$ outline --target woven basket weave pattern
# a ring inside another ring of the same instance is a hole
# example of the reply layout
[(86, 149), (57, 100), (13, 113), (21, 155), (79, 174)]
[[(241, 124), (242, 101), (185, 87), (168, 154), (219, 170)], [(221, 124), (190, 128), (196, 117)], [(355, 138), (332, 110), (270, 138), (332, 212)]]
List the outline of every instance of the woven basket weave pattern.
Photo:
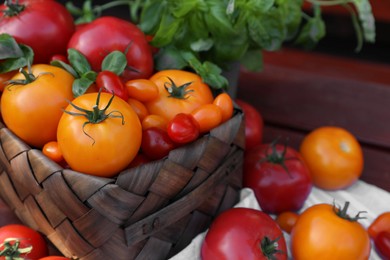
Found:
[(63, 168), (44, 156), (40, 150), (32, 149), (18, 138), (8, 129), (3, 126), (0, 131), (0, 195), (24, 223), (41, 232), (66, 256), (84, 260), (95, 259), (165, 259), (177, 253), (190, 243), (193, 238), (208, 227), (214, 217), (222, 211), (232, 207), (237, 201), (241, 185), (244, 138), (243, 113), (237, 109), (234, 117), (195, 142), (172, 151), (167, 158), (123, 171), (115, 178), (103, 178), (87, 175)]

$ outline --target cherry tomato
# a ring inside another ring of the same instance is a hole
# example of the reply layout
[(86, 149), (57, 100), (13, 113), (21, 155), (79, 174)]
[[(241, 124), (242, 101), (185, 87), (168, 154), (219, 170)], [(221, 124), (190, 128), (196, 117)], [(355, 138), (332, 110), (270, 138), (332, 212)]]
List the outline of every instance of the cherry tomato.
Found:
[(278, 260), (287, 259), (287, 250), (286, 243), (281, 230), (275, 221), (267, 214), (258, 210), (247, 208), (232, 208), (221, 213), (212, 223), (206, 235), (201, 247), (201, 256), (203, 260), (207, 260), (248, 259), (274, 259)]
[(48, 255), (48, 249), (47, 244), (45, 240), (40, 233), (33, 229), (24, 225), (18, 224), (11, 224), (0, 227), (0, 251), (3, 251), (5, 248), (7, 243), (11, 246), (19, 243), (18, 247), (18, 251), (11, 254), (9, 258), (5, 257), (0, 257), (2, 259), (18, 259), (18, 253), (24, 249), (28, 252), (20, 253), (20, 257), (23, 257), (23, 259), (38, 259), (44, 257)]
[(67, 44), (75, 29), (72, 16), (63, 5), (55, 1), (47, 0), (20, 0), (18, 1), (6, 1), (0, 7), (0, 34), (7, 33), (13, 36), (17, 42), (30, 46), (34, 52), (34, 63), (36, 64), (49, 62), (53, 54), (66, 54)]
[(361, 147), (356, 138), (349, 132), (343, 128), (329, 126), (331, 127), (320, 127), (307, 134), (303, 140), (300, 147), (300, 151), (310, 170), (313, 179), (314, 185), (322, 189), (331, 190), (336, 190), (345, 188), (352, 185), (361, 175), (363, 170), (363, 155)]
[(212, 103), (214, 99), (209, 86), (204, 83), (199, 75), (191, 72), (179, 70), (164, 70), (156, 73), (149, 79), (156, 84), (159, 90), (159, 96), (151, 101), (145, 103), (146, 106), (150, 114), (154, 114), (162, 116), (169, 120), (170, 120), (178, 113), (190, 113), (195, 109), (204, 104), (208, 104)]
[(111, 71), (105, 70), (107, 71), (102, 71), (98, 73), (96, 80), (96, 85), (98, 89), (102, 89), (103, 91), (109, 93), (113, 94), (112, 93), (126, 101), (127, 101), (129, 97), (128, 94), (127, 90), (118, 75)]
[(143, 121), (146, 116), (148, 116), (149, 113), (147, 109), (143, 103), (135, 99), (131, 98), (130, 97), (127, 101), (131, 106), (138, 116), (141, 122)]
[(51, 62), (56, 60), (61, 61), (65, 63), (69, 64), (69, 62), (67, 56), (66, 56), (62, 54), (56, 54), (52, 56), (51, 55), (50, 62)]
[(155, 83), (150, 80), (146, 79), (134, 79), (136, 80), (131, 80), (126, 82), (125, 85), (127, 89), (129, 97), (136, 99), (142, 102), (145, 102), (150, 101), (158, 97), (159, 90), (158, 89)]
[(390, 260), (390, 232), (380, 232), (376, 237), (374, 240), (374, 244), (377, 251), (381, 256), (382, 258), (382, 260)]
[[(1, 99), (1, 110), (4, 122), (8, 128), (29, 145), (39, 148), (50, 141), (55, 141), (57, 128), (58, 123), (62, 114), (62, 110), (68, 105), (67, 100), (73, 100), (72, 85), (74, 79), (72, 75), (64, 70), (50, 65), (40, 64), (31, 66), (31, 73), (35, 78), (32, 82), (25, 84), (16, 84), (7, 86), (4, 90)], [(26, 77), (20, 71), (11, 80), (22, 80)]]
[[(105, 93), (88, 93), (80, 96), (73, 100), (72, 104), (69, 104), (62, 116), (58, 125), (57, 136), (57, 140), (65, 160), (73, 170), (93, 175), (105, 177), (113, 177), (128, 166), (138, 152), (141, 144), (142, 130), (138, 116), (127, 102), (111, 94)], [(88, 116), (77, 115), (85, 113), (79, 109), (84, 109), (90, 111)]]
[(228, 120), (232, 117), (234, 109), (233, 104), (233, 102), (229, 94), (225, 93), (220, 93), (222, 94), (217, 95), (212, 103), (219, 107), (222, 113), (222, 122), (224, 122)]
[(166, 131), (156, 127), (151, 127), (143, 130), (142, 139), (141, 150), (146, 156), (152, 160), (156, 160), (161, 159), (169, 154), (169, 152), (175, 148), (175, 143), (171, 140)]
[(243, 183), (245, 187), (252, 188), (259, 203), (264, 212), (278, 214), (287, 211), (297, 211), (302, 207), (312, 188), (312, 184), (309, 170), (299, 153), (294, 148), (279, 144), (272, 143), (270, 144), (259, 144), (252, 148), (250, 152), (244, 155), (244, 162)]
[(142, 129), (144, 130), (148, 128), (155, 127), (157, 127), (165, 131), (166, 131), (168, 123), (168, 120), (161, 116), (152, 114), (148, 114), (142, 121)]
[(150, 162), (151, 160), (142, 153), (138, 153), (134, 159), (132, 161), (127, 168), (130, 168), (137, 167), (146, 163)]
[(242, 109), (244, 113), (245, 117), (245, 143), (246, 151), (250, 150), (253, 147), (262, 142), (263, 137), (263, 133), (264, 123), (262, 116), (258, 110), (255, 107), (248, 103), (242, 100), (237, 99), (236, 102)]
[(37, 260), (70, 260), (69, 258), (61, 256), (48, 256), (44, 257)]
[(295, 259), (316, 259), (320, 260), (337, 259), (349, 259), (353, 260), (364, 259), (369, 259), (371, 248), (369, 235), (365, 229), (358, 221), (359, 216), (351, 217), (347, 215), (348, 203), (345, 204), (343, 208), (337, 208), (333, 205), (322, 203), (310, 207), (301, 213), (291, 232), (291, 241), (292, 257)]
[(368, 229), (367, 229), (369, 234), (372, 239), (375, 239), (377, 235), (381, 232), (389, 232), (390, 234), (390, 212), (383, 212), (383, 213), (376, 217), (374, 221), (369, 225)]
[(277, 215), (276, 219), (275, 219), (278, 224), (282, 230), (288, 233), (291, 233), (291, 231), (299, 217), (299, 214), (295, 213), (297, 212), (286, 211)]
[(43, 154), (52, 160), (58, 163), (62, 162), (64, 159), (61, 150), (59, 149), (58, 142), (54, 141), (50, 141), (43, 146), (42, 150)]
[(217, 105), (213, 104), (204, 104), (195, 109), (191, 112), (191, 114), (199, 124), (200, 130), (201, 133), (205, 133), (216, 127), (222, 123), (222, 114), (221, 110)]
[(183, 144), (191, 142), (197, 139), (200, 135), (200, 131), (199, 124), (191, 114), (179, 113), (172, 120), (168, 122), (167, 128), (167, 132), (170, 138), (176, 143)]
[(152, 75), (154, 66), (153, 63), (153, 57), (146, 37), (142, 31), (134, 24), (119, 18), (108, 16), (103, 16), (82, 27), (75, 32), (69, 41), (68, 48), (73, 48), (85, 55), (91, 66), (94, 71), (100, 71), (102, 62), (105, 56), (115, 50), (121, 51), (126, 54), (127, 60), (127, 66), (125, 70), (121, 75), (123, 82), (133, 79), (144, 78), (148, 78)]

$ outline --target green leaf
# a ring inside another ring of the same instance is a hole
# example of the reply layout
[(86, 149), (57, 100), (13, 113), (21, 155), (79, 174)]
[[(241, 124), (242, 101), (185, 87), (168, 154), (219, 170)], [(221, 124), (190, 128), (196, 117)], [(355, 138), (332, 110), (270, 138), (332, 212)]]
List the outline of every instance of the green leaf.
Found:
[(177, 32), (184, 22), (182, 18), (176, 18), (172, 16), (172, 15), (168, 13), (163, 16), (159, 27), (152, 41), (152, 45), (158, 47), (162, 47), (172, 43), (173, 40)]
[(191, 45), (191, 50), (196, 51), (194, 52), (206, 51), (210, 50), (213, 45), (214, 45), (214, 41), (212, 39), (208, 38), (209, 39), (200, 39), (195, 42), (194, 41)]
[(33, 59), (34, 55), (33, 50), (29, 46), (20, 44), (19, 47), (22, 53), (23, 54), (19, 57), (15, 58), (8, 58), (0, 62), (0, 73), (5, 73), (10, 71), (17, 70), (33, 63)]
[(248, 51), (242, 58), (240, 61), (243, 66), (250, 71), (258, 72), (262, 70), (263, 68), (263, 58), (262, 51), (260, 50), (251, 50), (253, 51)]
[(49, 63), (53, 66), (55, 66), (61, 68), (65, 70), (71, 74), (75, 78), (79, 78), (79, 77), (78, 73), (74, 70), (72, 66), (62, 61), (58, 60), (54, 60)]
[(199, 1), (197, 0), (188, 0), (184, 1), (172, 1), (172, 5), (170, 9), (171, 12), (175, 17), (180, 18), (185, 16), (196, 9), (197, 6)]
[(23, 52), (16, 41), (11, 35), (7, 34), (0, 34), (0, 60), (2, 60), (10, 58), (18, 58), (23, 56)]
[(206, 27), (213, 36), (218, 39), (229, 39), (232, 37), (236, 36), (237, 32), (235, 31), (226, 11), (226, 7), (223, 1), (217, 0), (209, 0), (207, 3), (209, 7), (209, 12), (204, 14), (204, 18), (206, 25)]
[(167, 47), (161, 48), (155, 57), (155, 67), (159, 72), (159, 70), (172, 69), (182, 69), (188, 66), (188, 62), (183, 58), (180, 52), (175, 47), (171, 46)]
[(89, 71), (87, 72), (82, 75), (82, 78), (85, 78), (91, 81), (91, 82), (95, 82), (97, 77), (98, 73), (94, 71)]
[(286, 1), (284, 0), (280, 0), (278, 1), (282, 3), (279, 3), (278, 8), (279, 8), (283, 18), (284, 18), (284, 23), (287, 30), (286, 36), (286, 40), (289, 40), (296, 36), (297, 33), (299, 29), (299, 25), (301, 24), (302, 20), (302, 12), (301, 8), (302, 4), (302, 0), (290, 0)]
[(147, 0), (144, 5), (140, 16), (139, 26), (141, 30), (147, 34), (155, 34), (159, 27), (159, 25), (163, 15), (166, 11), (166, 6), (164, 2), (165, 1), (157, 0)]
[(84, 94), (87, 90), (94, 82), (89, 79), (85, 77), (81, 77), (83, 78), (79, 78), (75, 79), (72, 85), (72, 90), (74, 97), (77, 97)]
[(84, 55), (76, 49), (71, 48), (69, 49), (68, 50), (68, 58), (69, 62), (74, 69), (80, 76), (90, 71), (91, 69), (91, 67), (88, 61)]
[(307, 22), (303, 27), (295, 41), (295, 43), (309, 49), (313, 48), (325, 35), (325, 31), (326, 31), (324, 22), (321, 18), (321, 11), (319, 6), (315, 6), (315, 13), (314, 17), (310, 18)]
[(127, 60), (126, 56), (123, 52), (119, 51), (113, 51), (105, 57), (103, 61), (101, 66), (102, 70), (107, 70), (113, 72), (118, 75), (122, 74), (122, 73), (125, 69), (127, 65)]
[(363, 31), (364, 39), (368, 42), (375, 42), (376, 34), (375, 24), (375, 20), (369, 0), (351, 0), (354, 5), (355, 5), (358, 12), (358, 15), (361, 22)]

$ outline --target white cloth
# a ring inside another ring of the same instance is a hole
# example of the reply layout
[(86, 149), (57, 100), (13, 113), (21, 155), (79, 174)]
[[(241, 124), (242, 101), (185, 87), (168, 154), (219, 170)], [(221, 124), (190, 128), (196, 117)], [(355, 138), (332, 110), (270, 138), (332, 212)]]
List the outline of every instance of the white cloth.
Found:
[[(345, 201), (350, 201), (349, 213), (354, 216), (358, 211), (367, 211), (362, 216), (367, 217), (358, 221), (367, 228), (378, 215), (384, 212), (390, 211), (390, 193), (373, 185), (358, 180), (356, 183), (347, 189), (335, 191), (325, 191), (317, 188), (313, 188), (309, 196), (303, 206), (301, 212), (310, 206), (321, 203), (327, 203), (332, 204), (335, 202), (339, 205), (343, 205)], [(204, 232), (193, 239), (192, 243), (179, 253), (169, 260), (200, 260), (200, 250), (202, 242), (206, 232)], [(246, 188), (241, 191), (239, 203), (234, 207), (242, 207), (260, 209), (252, 191), (252, 190)], [(377, 260), (382, 259), (376, 254), (373, 244), (372, 245), (370, 260)], [(288, 234), (284, 233), (287, 245), (290, 245), (290, 238)], [(291, 256), (290, 251), (287, 255)]]

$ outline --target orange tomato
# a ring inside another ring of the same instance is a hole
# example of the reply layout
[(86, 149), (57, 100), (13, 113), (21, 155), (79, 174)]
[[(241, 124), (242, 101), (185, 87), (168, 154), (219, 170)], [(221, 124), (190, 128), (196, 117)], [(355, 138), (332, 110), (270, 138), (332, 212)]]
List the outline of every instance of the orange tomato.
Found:
[[(31, 66), (31, 73), (35, 76), (35, 80), (26, 84), (16, 84), (7, 86), (4, 90), (1, 99), (1, 110), (4, 122), (8, 128), (29, 145), (39, 148), (50, 141), (56, 140), (56, 133), (58, 123), (62, 114), (62, 110), (68, 105), (67, 100), (73, 100), (72, 85), (74, 78), (70, 73), (60, 68), (49, 65), (40, 64)], [(25, 79), (24, 75), (19, 72), (11, 80), (20, 80)]]
[(135, 80), (130, 80), (125, 83), (125, 86), (128, 92), (130, 98), (133, 98), (138, 100), (142, 102), (145, 102), (150, 101), (158, 97), (159, 92), (158, 88), (154, 82), (150, 80), (146, 79), (133, 79)]
[(191, 72), (179, 70), (164, 70), (156, 73), (149, 79), (156, 84), (159, 90), (159, 96), (151, 101), (145, 102), (145, 104), (150, 114), (156, 114), (165, 117), (169, 122), (177, 113), (190, 113), (201, 105), (212, 103), (214, 99), (211, 91), (208, 85), (204, 83), (199, 75)]
[(213, 104), (205, 104), (192, 111), (191, 113), (195, 119), (199, 124), (201, 133), (205, 133), (209, 131), (219, 125), (222, 121), (222, 114), (221, 110), (217, 105)]
[(138, 116), (141, 122), (149, 113), (147, 109), (143, 103), (136, 99), (130, 98), (129, 98), (127, 102), (129, 103), (134, 110)]
[(214, 100), (213, 103), (219, 107), (222, 113), (222, 122), (224, 122), (228, 120), (232, 117), (234, 109), (233, 102), (230, 96), (226, 93), (222, 93), (218, 95), (217, 95)]
[[(62, 116), (58, 125), (57, 140), (65, 160), (73, 170), (97, 176), (108, 177), (112, 177), (128, 166), (137, 154), (141, 144), (142, 132), (140, 120), (129, 104), (125, 101), (108, 93), (90, 93), (79, 96), (73, 100), (72, 104), (82, 109), (94, 112), (87, 116), (78, 115), (73, 113), (84, 113), (70, 104), (66, 109)], [(100, 111), (94, 110), (95, 104)], [(99, 104), (97, 101), (100, 94)]]
[(379, 233), (384, 232), (390, 232), (390, 212), (385, 212), (377, 216), (377, 217), (370, 225), (368, 228), (368, 232), (371, 238), (375, 240), (375, 239)]
[(50, 141), (43, 146), (42, 151), (44, 155), (45, 155), (52, 160), (58, 163), (63, 162), (64, 159), (62, 153), (60, 149), (59, 150), (58, 142), (54, 141)]
[(363, 169), (363, 156), (362, 149), (358, 141), (351, 133), (344, 129), (339, 127), (321, 127), (314, 130), (304, 137), (300, 147), (300, 151), (311, 172), (314, 185), (322, 189), (331, 190), (343, 189), (351, 185), (361, 176)]
[(291, 233), (291, 231), (297, 221), (299, 217), (299, 214), (296, 213), (291, 211), (285, 211), (287, 212), (283, 212), (278, 215), (277, 216), (275, 220), (282, 230), (288, 233)]
[(335, 209), (335, 207), (329, 204), (318, 204), (308, 208), (302, 212), (294, 226), (291, 233), (291, 249), (293, 258), (299, 260), (306, 259), (327, 260), (332, 259), (355, 260), (365, 260), (369, 258), (371, 247), (369, 235), (363, 226), (352, 218), (347, 220), (346, 212), (348, 207), (348, 203), (341, 209)]
[(156, 127), (161, 129), (165, 131), (167, 130), (168, 120), (161, 116), (152, 114), (148, 114), (142, 121), (142, 129), (144, 130), (152, 127)]

